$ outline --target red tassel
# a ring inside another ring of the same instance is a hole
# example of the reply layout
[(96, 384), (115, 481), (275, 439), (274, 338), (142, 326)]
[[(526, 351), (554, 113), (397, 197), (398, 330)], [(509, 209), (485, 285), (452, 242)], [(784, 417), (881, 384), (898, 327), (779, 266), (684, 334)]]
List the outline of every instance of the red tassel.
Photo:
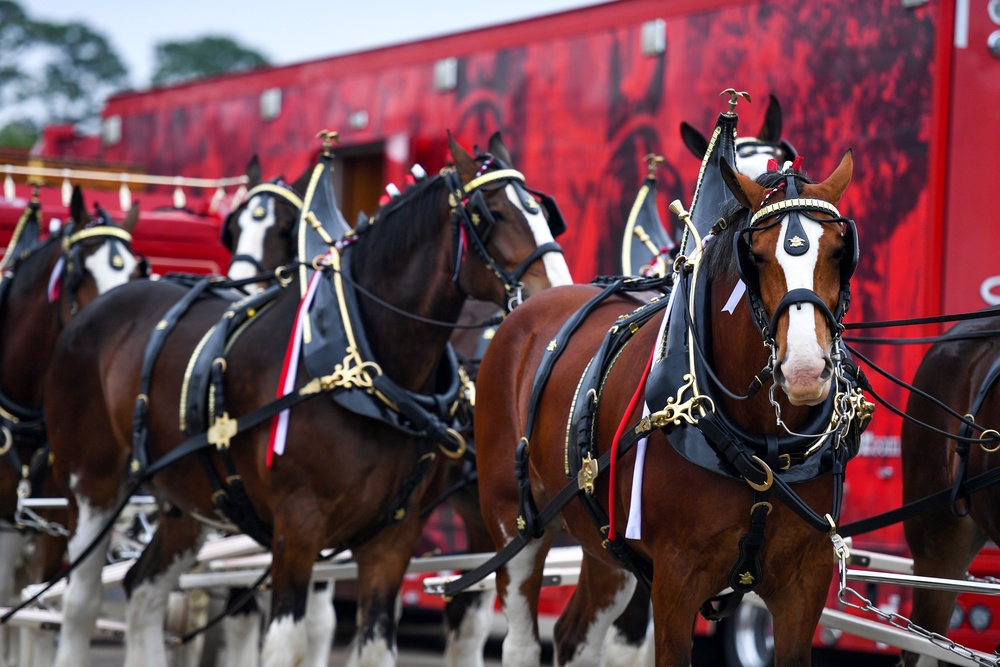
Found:
[(796, 156), (793, 161), (791, 167), (792, 171), (800, 172), (803, 162), (802, 156)]
[(778, 171), (778, 164), (775, 158), (770, 158), (767, 163), (767, 171)]

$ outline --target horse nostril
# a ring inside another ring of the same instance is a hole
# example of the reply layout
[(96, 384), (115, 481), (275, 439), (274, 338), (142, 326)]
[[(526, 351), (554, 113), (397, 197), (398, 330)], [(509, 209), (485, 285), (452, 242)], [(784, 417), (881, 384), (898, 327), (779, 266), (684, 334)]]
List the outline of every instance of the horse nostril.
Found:
[(773, 381), (780, 386), (785, 384), (785, 377), (783, 373), (781, 364), (780, 362), (775, 365), (772, 373)]
[(824, 369), (819, 376), (821, 381), (825, 381), (829, 379), (832, 375), (833, 367), (831, 359), (829, 357), (825, 357), (825, 364)]

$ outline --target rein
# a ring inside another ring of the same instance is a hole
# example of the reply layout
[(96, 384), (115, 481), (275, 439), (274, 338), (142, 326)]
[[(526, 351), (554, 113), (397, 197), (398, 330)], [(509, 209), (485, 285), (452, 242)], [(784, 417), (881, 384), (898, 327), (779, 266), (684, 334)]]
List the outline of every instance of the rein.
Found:
[(498, 315), (478, 323), (466, 324), (461, 324), (424, 317), (400, 308), (378, 296), (363, 286), (338, 267), (327, 266), (327, 268), (340, 274), (342, 279), (356, 290), (374, 303), (408, 319), (426, 324), (445, 328), (462, 329), (482, 329), (498, 325), (503, 322), (504, 316)]

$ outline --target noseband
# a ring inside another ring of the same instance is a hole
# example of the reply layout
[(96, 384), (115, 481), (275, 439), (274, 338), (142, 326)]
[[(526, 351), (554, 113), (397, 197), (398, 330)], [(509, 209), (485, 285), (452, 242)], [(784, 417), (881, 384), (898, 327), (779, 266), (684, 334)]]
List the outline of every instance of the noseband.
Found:
[[(810, 303), (825, 317), (835, 338), (839, 338), (844, 329), (842, 321), (850, 305), (850, 279), (856, 268), (858, 257), (857, 230), (853, 220), (842, 217), (835, 205), (820, 199), (799, 197), (795, 183), (795, 177), (791, 175), (768, 195), (780, 189), (786, 190), (786, 199), (761, 207), (752, 217), (748, 226), (735, 235), (734, 240), (738, 272), (747, 288), (747, 296), (751, 311), (765, 343), (774, 353), (776, 346), (774, 335), (779, 317), (793, 306)], [(810, 248), (804, 231), (802, 217), (817, 223), (840, 223), (843, 227), (845, 247), (840, 269), (840, 289), (836, 308), (833, 312), (813, 289), (799, 288), (788, 291), (776, 307), (774, 313), (769, 316), (763, 302), (757, 268), (753, 262), (750, 251), (752, 234), (778, 226), (787, 215), (789, 219), (785, 235), (781, 242), (787, 252), (795, 256), (803, 254)], [(834, 216), (830, 219), (816, 217), (813, 213), (824, 213)], [(772, 216), (777, 216), (771, 223), (757, 225)]]
[[(267, 195), (281, 199), (300, 211), (303, 207), (303, 200), (294, 190), (281, 179), (274, 179), (273, 181), (259, 184), (248, 191), (244, 197), (244, 201), (248, 203), (257, 195)], [(233, 255), (230, 260), (229, 268), (239, 262), (245, 262), (250, 264), (261, 273), (267, 273), (272, 270), (263, 265), (260, 260), (250, 255), (244, 254)], [(240, 208), (239, 207), (227, 216), (222, 226), (221, 239), (223, 245), (235, 252), (235, 248), (231, 248), (233, 241), (232, 234), (229, 229), (230, 222), (234, 219)]]
[[(449, 192), (449, 203), (451, 207), (455, 253), (455, 266), (454, 279), (457, 284), (464, 251), (464, 238), (471, 238), (473, 247), (503, 286), (507, 298), (505, 309), (508, 313), (523, 301), (521, 279), (532, 263), (549, 252), (562, 252), (561, 246), (553, 240), (538, 247), (510, 273), (497, 263), (486, 248), (486, 242), (497, 223), (486, 205), (484, 189), (488, 185), (494, 185), (488, 191), (500, 189), (511, 183), (521, 196), (521, 203), (530, 214), (538, 212), (538, 206), (525, 187), (525, 179), (521, 172), (505, 167), (501, 161), (491, 156), (484, 164), (484, 169), (494, 162), (502, 166), (498, 170), (482, 173), (463, 185), (454, 169), (443, 172)], [(550, 228), (555, 236), (565, 227), (551, 198), (543, 197), (543, 206), (549, 210)]]

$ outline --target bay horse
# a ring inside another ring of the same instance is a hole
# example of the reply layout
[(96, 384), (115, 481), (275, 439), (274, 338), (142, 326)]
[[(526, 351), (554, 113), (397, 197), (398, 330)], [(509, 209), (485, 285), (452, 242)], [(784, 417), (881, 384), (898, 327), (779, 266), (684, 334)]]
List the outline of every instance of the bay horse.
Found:
[[(461, 448), (446, 422), (452, 384), (447, 339), (467, 295), (510, 307), (551, 285), (551, 267), (565, 267), (549, 225), (555, 225), (543, 196), (541, 206), (528, 192), (498, 133), (489, 139), (489, 153), (472, 157), (449, 136), (455, 167), (406, 191), (342, 244), (310, 264), (315, 271), (305, 288), (318, 301), (311, 312), (303, 305), (297, 271), (271, 301), (251, 311), (226, 350), (221, 389), (225, 406), (209, 433), (186, 440), (178, 419), (188, 362), (207, 332), (228, 310), (214, 299), (193, 300), (183, 318), (173, 321), (147, 376), (149, 390), (140, 396), (148, 334), (189, 291), (162, 281), (139, 281), (122, 287), (81, 313), (59, 338), (53, 371), (48, 374), (46, 411), (57, 479), (71, 492), (70, 558), (81, 561), (68, 581), (57, 665), (81, 664), (99, 608), (101, 556), (108, 540), (99, 533), (112, 518), (131, 470), (150, 483), (163, 506), (156, 535), (125, 581), (128, 595), (126, 661), (127, 665), (165, 665), (162, 623), (166, 595), (192, 561), (208, 524), (246, 524), (272, 548), (271, 615), (260, 658), (266, 667), (324, 660), (330, 647), (311, 644), (305, 619), (312, 565), (322, 549), (350, 547), (358, 566), (359, 631), (351, 664), (384, 666), (395, 663), (395, 599), (422, 525), (410, 502), (422, 494), (438, 466), (438, 449)], [(309, 370), (310, 343), (339, 354), (321, 376), (295, 370), (299, 358)], [(267, 412), (247, 430), (229, 416), (279, 408), (301, 400), (284, 416)], [(133, 449), (133, 418), (139, 411), (146, 414), (147, 450)], [(244, 496), (245, 504), (229, 504), (223, 516), (214, 501)], [(195, 451), (175, 448), (209, 440), (215, 445)], [(97, 547), (80, 559), (87, 546), (99, 537)], [(312, 339), (298, 347), (306, 327)], [(338, 348), (337, 336), (347, 337), (348, 346)], [(306, 398), (331, 391), (334, 398)]]
[[(919, 366), (912, 383), (918, 391), (911, 390), (906, 409), (901, 431), (901, 460), (904, 503), (910, 503), (961, 484), (965, 480), (997, 469), (996, 431), (1000, 426), (1000, 394), (996, 386), (1000, 365), (1000, 314), (958, 323), (930, 347)], [(969, 495), (953, 494), (952, 503), (943, 502), (903, 521), (905, 538), (912, 553), (915, 575), (962, 580), (987, 540), (1000, 541), (1000, 489), (995, 483)], [(947, 590), (913, 588), (911, 621), (930, 632), (946, 636), (958, 594)], [(910, 666), (938, 663), (930, 658), (904, 652), (903, 664)], [(981, 426), (972, 429), (920, 392), (942, 402), (956, 413)], [(981, 437), (981, 444), (971, 441)]]
[[(849, 151), (826, 181), (814, 184), (798, 172), (769, 172), (753, 182), (722, 161), (722, 175), (737, 203), (712, 230), (715, 236), (674, 275), (673, 308), (663, 315), (664, 297), (649, 302), (616, 291), (634, 279), (607, 279), (604, 288), (581, 285), (549, 289), (519, 307), (500, 325), (479, 367), (475, 429), (482, 510), (498, 551), (497, 589), (509, 624), (502, 652), (505, 667), (539, 665), (537, 608), (545, 555), (560, 530), (566, 530), (585, 550), (578, 586), (555, 627), (555, 662), (562, 666), (598, 665), (602, 659), (602, 642), (611, 623), (629, 603), (638, 576), (651, 588), (656, 665), (690, 665), (693, 621), (700, 607), (729, 585), (741, 593), (754, 587), (773, 613), (777, 665), (809, 665), (812, 638), (829, 586), (833, 562), (824, 512), (836, 519), (845, 460), (856, 453), (860, 427), (843, 401), (862, 403), (846, 378), (840, 332), (856, 258), (856, 228), (835, 209), (850, 180), (854, 162)], [(637, 483), (633, 478), (638, 458), (632, 447), (609, 469), (609, 449), (624, 433), (647, 438)], [(740, 402), (739, 388), (767, 382), (768, 372), (775, 378), (768, 390)], [(654, 414), (642, 420), (642, 383), (647, 365), (653, 366), (645, 396)], [(747, 285), (748, 302), (727, 305), (741, 276)], [(618, 533), (608, 515), (629, 519), (628, 540)], [(737, 464), (745, 447), (757, 452), (754, 464)], [(663, 343), (659, 335), (665, 316), (670, 318)], [(634, 489), (642, 504), (629, 503)]]
[[(93, 216), (87, 213), (83, 192), (78, 185), (72, 191), (67, 221), (45, 237), (41, 225), (39, 201), (33, 199), (16, 227), (0, 267), (0, 469), (0, 550), (6, 556), (0, 560), (0, 604), (16, 602), (15, 572), (30, 538), (21, 523), (37, 530), (46, 526), (33, 524), (43, 518), (21, 516), (17, 495), (50, 495), (45, 425), (42, 415), (44, 376), (50, 364), (57, 336), (74, 315), (101, 294), (144, 273), (144, 262), (131, 252), (131, 233), (138, 221), (138, 203), (129, 210), (120, 226), (98, 207)], [(48, 578), (59, 568), (66, 543), (53, 530), (36, 543), (37, 556), (31, 564), (39, 570), (28, 574), (29, 579)]]

